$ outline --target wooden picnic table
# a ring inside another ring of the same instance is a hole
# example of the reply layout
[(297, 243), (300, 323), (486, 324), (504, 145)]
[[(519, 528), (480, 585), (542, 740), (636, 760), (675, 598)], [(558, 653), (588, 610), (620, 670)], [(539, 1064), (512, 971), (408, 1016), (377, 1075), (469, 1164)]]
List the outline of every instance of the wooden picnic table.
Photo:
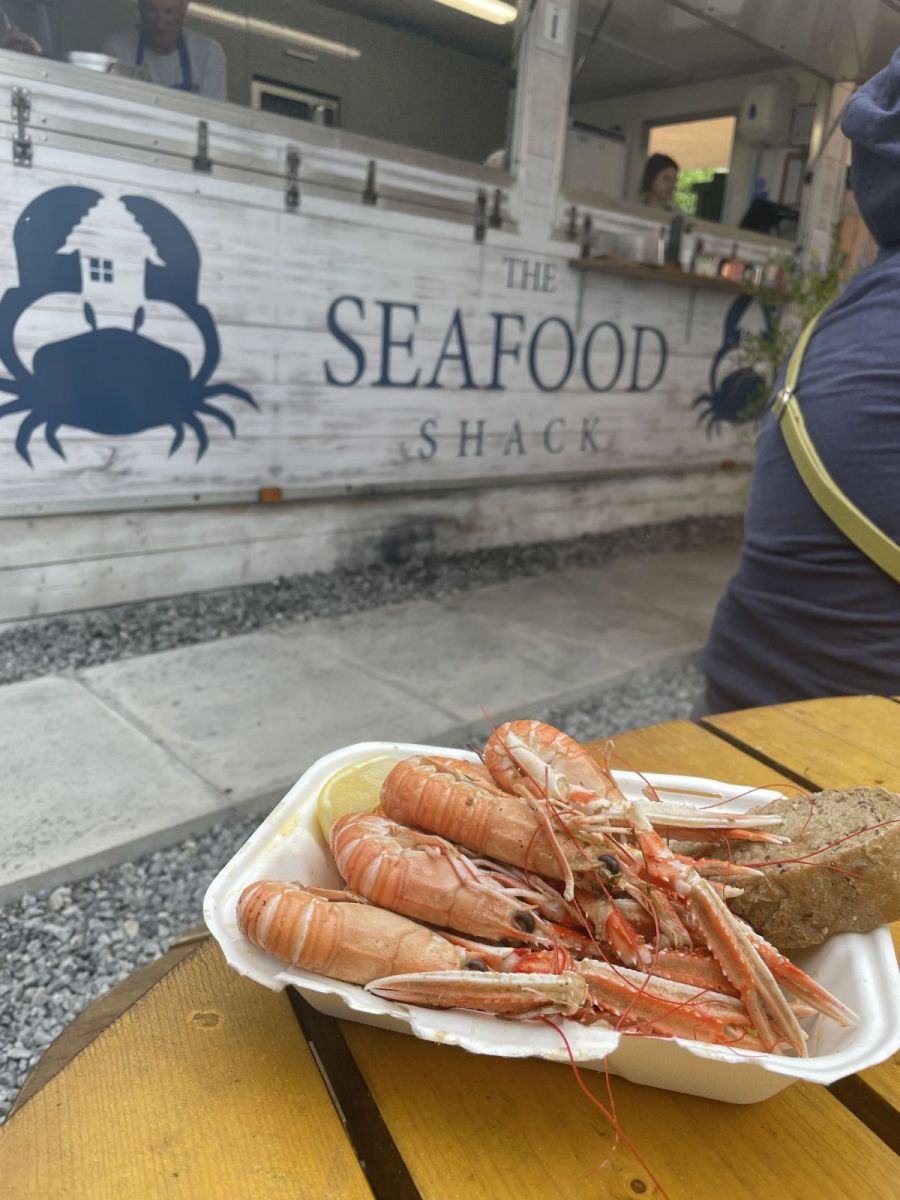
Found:
[[(147, 1200), (180, 1196), (188, 1200), (354, 1200), (358, 1198), (446, 1200), (551, 1200), (572, 1195), (623, 1200), (657, 1193), (650, 1176), (615, 1138), (603, 1117), (580, 1093), (568, 1066), (541, 1061), (496, 1059), (317, 1014), (295, 993), (274, 994), (230, 971), (212, 940), (199, 935), (113, 991), (74, 1023), (38, 1064), (14, 1113), (0, 1132), (0, 1191), (11, 1200)], [(900, 1057), (827, 1088), (801, 1082), (756, 1105), (732, 1105), (611, 1079), (617, 1115), (672, 1200), (883, 1197), (900, 1196)], [(900, 791), (900, 704), (885, 698), (852, 697), (796, 703), (712, 717), (699, 724), (677, 721), (614, 735), (618, 752), (641, 770), (697, 774), (761, 786), (797, 783), (808, 789), (881, 784)], [(603, 1074), (586, 1073), (596, 1090), (605, 1091)], [(598, 730), (598, 745), (615, 730)]]

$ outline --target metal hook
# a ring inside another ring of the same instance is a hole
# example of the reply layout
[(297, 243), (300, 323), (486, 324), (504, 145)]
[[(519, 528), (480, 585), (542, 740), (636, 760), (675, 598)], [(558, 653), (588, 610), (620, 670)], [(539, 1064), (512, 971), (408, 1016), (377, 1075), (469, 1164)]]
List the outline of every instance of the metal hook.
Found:
[(376, 188), (376, 160), (370, 159), (367, 166), (367, 174), (365, 188), (362, 195), (362, 200), (364, 204), (375, 206), (379, 197)]
[(583, 221), (582, 232), (581, 257), (586, 258), (591, 256), (592, 247), (591, 243), (592, 239), (592, 219), (590, 214), (585, 214)]
[(209, 153), (209, 131), (208, 122), (201, 119), (198, 123), (197, 152), (193, 159), (193, 169), (198, 172), (211, 173), (213, 166)]
[(483, 190), (479, 190), (476, 201), (474, 229), (475, 241), (479, 243), (483, 242), (485, 238), (487, 226), (487, 193)]
[(288, 211), (295, 211), (299, 210), (300, 200), (299, 173), (301, 158), (299, 151), (294, 146), (287, 149), (286, 162), (285, 206)]
[(27, 126), (31, 116), (31, 109), (30, 92), (25, 87), (13, 86), (11, 94), (11, 116), (16, 126), (16, 130), (13, 136), (13, 163), (18, 166), (31, 167), (33, 160), (33, 150), (32, 141), (27, 131)]
[(489, 226), (496, 229), (502, 228), (503, 223), (502, 206), (502, 194), (500, 188), (496, 188), (494, 192), (493, 201), (489, 219)]

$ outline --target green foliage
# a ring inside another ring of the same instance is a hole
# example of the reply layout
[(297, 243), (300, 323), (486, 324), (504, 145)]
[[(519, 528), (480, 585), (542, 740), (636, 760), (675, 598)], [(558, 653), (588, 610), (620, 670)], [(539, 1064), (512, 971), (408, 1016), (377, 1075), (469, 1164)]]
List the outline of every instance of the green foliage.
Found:
[(693, 189), (695, 183), (705, 183), (711, 181), (715, 174), (727, 168), (698, 168), (679, 171), (675, 190), (672, 197), (672, 205), (685, 214), (695, 215), (697, 208), (697, 197)]
[(749, 292), (764, 306), (768, 308), (772, 322), (772, 333), (748, 334), (742, 339), (740, 365), (761, 375), (763, 381), (755, 398), (745, 409), (741, 419), (748, 421), (760, 421), (779, 368), (787, 359), (799, 333), (809, 320), (836, 298), (846, 280), (846, 254), (840, 249), (839, 230), (834, 226), (828, 258), (824, 264), (815, 259), (805, 270), (795, 256), (788, 254), (777, 260), (784, 276), (784, 286), (779, 289), (764, 285), (747, 288)]

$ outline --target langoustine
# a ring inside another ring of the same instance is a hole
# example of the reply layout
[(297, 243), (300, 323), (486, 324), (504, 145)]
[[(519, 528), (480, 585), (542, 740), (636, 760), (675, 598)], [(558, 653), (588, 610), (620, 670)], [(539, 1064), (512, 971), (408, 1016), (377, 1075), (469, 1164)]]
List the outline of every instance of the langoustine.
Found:
[(237, 902), (238, 928), (254, 945), (286, 963), (347, 982), (364, 985), (390, 974), (489, 969), (485, 957), (491, 958), (497, 968), (507, 964), (508, 953), (491, 947), (469, 948), (454, 943), (433, 930), (393, 912), (360, 901), (354, 894), (276, 881), (259, 881), (244, 888)]
[[(814, 1008), (847, 1025), (856, 1022), (853, 1014), (734, 918), (724, 905), (725, 885), (702, 878), (693, 862), (676, 857), (656, 831), (657, 804), (625, 800), (607, 769), (598, 766), (602, 794), (584, 753), (574, 756), (576, 777), (568, 782), (565, 734), (529, 723), (531, 733), (554, 747), (544, 780), (555, 795), (541, 794), (540, 768), (531, 763), (526, 780), (506, 774), (494, 783), (483, 766), (435, 756), (404, 759), (389, 775), (382, 790), (383, 816), (350, 820), (332, 832), (335, 857), (341, 865), (342, 831), (351, 847), (341, 873), (372, 900), (442, 926), (461, 924), (467, 933), (514, 945), (484, 948), (448, 933), (438, 957), (420, 957), (411, 930), (405, 957), (366, 954), (364, 922), (384, 923), (384, 916), (340, 919), (346, 958), (361, 954), (366, 967), (351, 968), (324, 954), (305, 952), (299, 965), (344, 979), (350, 969), (377, 993), (414, 1003), (473, 1008), (508, 1016), (528, 1017), (552, 1012), (583, 1020), (611, 1019), (618, 1029), (738, 1044), (745, 1048), (805, 1054), (805, 1039), (796, 1018)], [(395, 862), (377, 887), (385, 836), (418, 856), (419, 877)], [(763, 815), (708, 814), (700, 819), (710, 828), (730, 832), (773, 823)], [(659, 827), (696, 829), (688, 806), (669, 804)], [(541, 905), (570, 922), (574, 915), (585, 924), (566, 941), (558, 924), (538, 913)], [(256, 942), (281, 957), (293, 944), (285, 930), (279, 955), (269, 934), (279, 923), (273, 916)], [(521, 944), (535, 945), (553, 943), (538, 975)], [(302, 925), (314, 925), (309, 903), (294, 902)], [(463, 920), (453, 914), (457, 894), (465, 895), (470, 914)], [(489, 915), (481, 926), (470, 919), (487, 896)], [(474, 863), (486, 854), (519, 867)], [(434, 832), (408, 835), (399, 831), (413, 824)], [(494, 735), (502, 750), (507, 726)], [(498, 890), (491, 876), (509, 876)], [(562, 944), (573, 946), (578, 962), (564, 951)]]
[(538, 879), (531, 885), (496, 866), (469, 857), (452, 843), (436, 835), (415, 830), (375, 813), (359, 812), (339, 817), (330, 831), (329, 844), (339, 871), (351, 889), (371, 902), (420, 921), (466, 935), (498, 941), (511, 939), (541, 946), (577, 939), (576, 931), (553, 925), (540, 910), (559, 898)]

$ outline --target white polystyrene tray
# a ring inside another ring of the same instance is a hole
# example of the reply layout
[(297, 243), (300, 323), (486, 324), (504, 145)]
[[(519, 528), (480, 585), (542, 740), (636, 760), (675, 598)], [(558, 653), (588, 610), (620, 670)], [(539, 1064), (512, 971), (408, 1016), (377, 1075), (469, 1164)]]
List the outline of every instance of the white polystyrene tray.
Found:
[[(283, 964), (248, 942), (237, 928), (235, 906), (243, 887), (262, 878), (338, 888), (342, 883), (316, 821), (316, 801), (322, 785), (337, 770), (376, 754), (439, 754), (477, 761), (473, 754), (444, 748), (396, 743), (358, 743), (328, 754), (312, 765), (212, 882), (204, 899), (204, 919), (232, 968), (275, 991), (293, 985), (318, 1011), (485, 1054), (569, 1061), (560, 1036), (543, 1022), (510, 1021), (462, 1010), (432, 1010), (386, 1001), (358, 987)], [(581, 1068), (610, 1071), (635, 1082), (736, 1103), (757, 1103), (799, 1079), (827, 1084), (886, 1059), (900, 1047), (900, 976), (889, 931), (884, 927), (867, 934), (841, 934), (795, 961), (861, 1017), (859, 1028), (845, 1029), (819, 1015), (803, 1023), (809, 1034), (809, 1059), (788, 1058), (703, 1044), (687, 1040), (623, 1036), (609, 1029), (561, 1021), (574, 1056)], [(777, 793), (696, 777), (652, 774), (645, 776), (665, 798), (668, 789), (678, 789), (675, 798), (688, 803), (711, 804), (711, 792), (728, 798), (721, 811), (742, 811), (773, 800)], [(613, 772), (626, 795), (640, 795), (645, 780), (630, 772)]]

